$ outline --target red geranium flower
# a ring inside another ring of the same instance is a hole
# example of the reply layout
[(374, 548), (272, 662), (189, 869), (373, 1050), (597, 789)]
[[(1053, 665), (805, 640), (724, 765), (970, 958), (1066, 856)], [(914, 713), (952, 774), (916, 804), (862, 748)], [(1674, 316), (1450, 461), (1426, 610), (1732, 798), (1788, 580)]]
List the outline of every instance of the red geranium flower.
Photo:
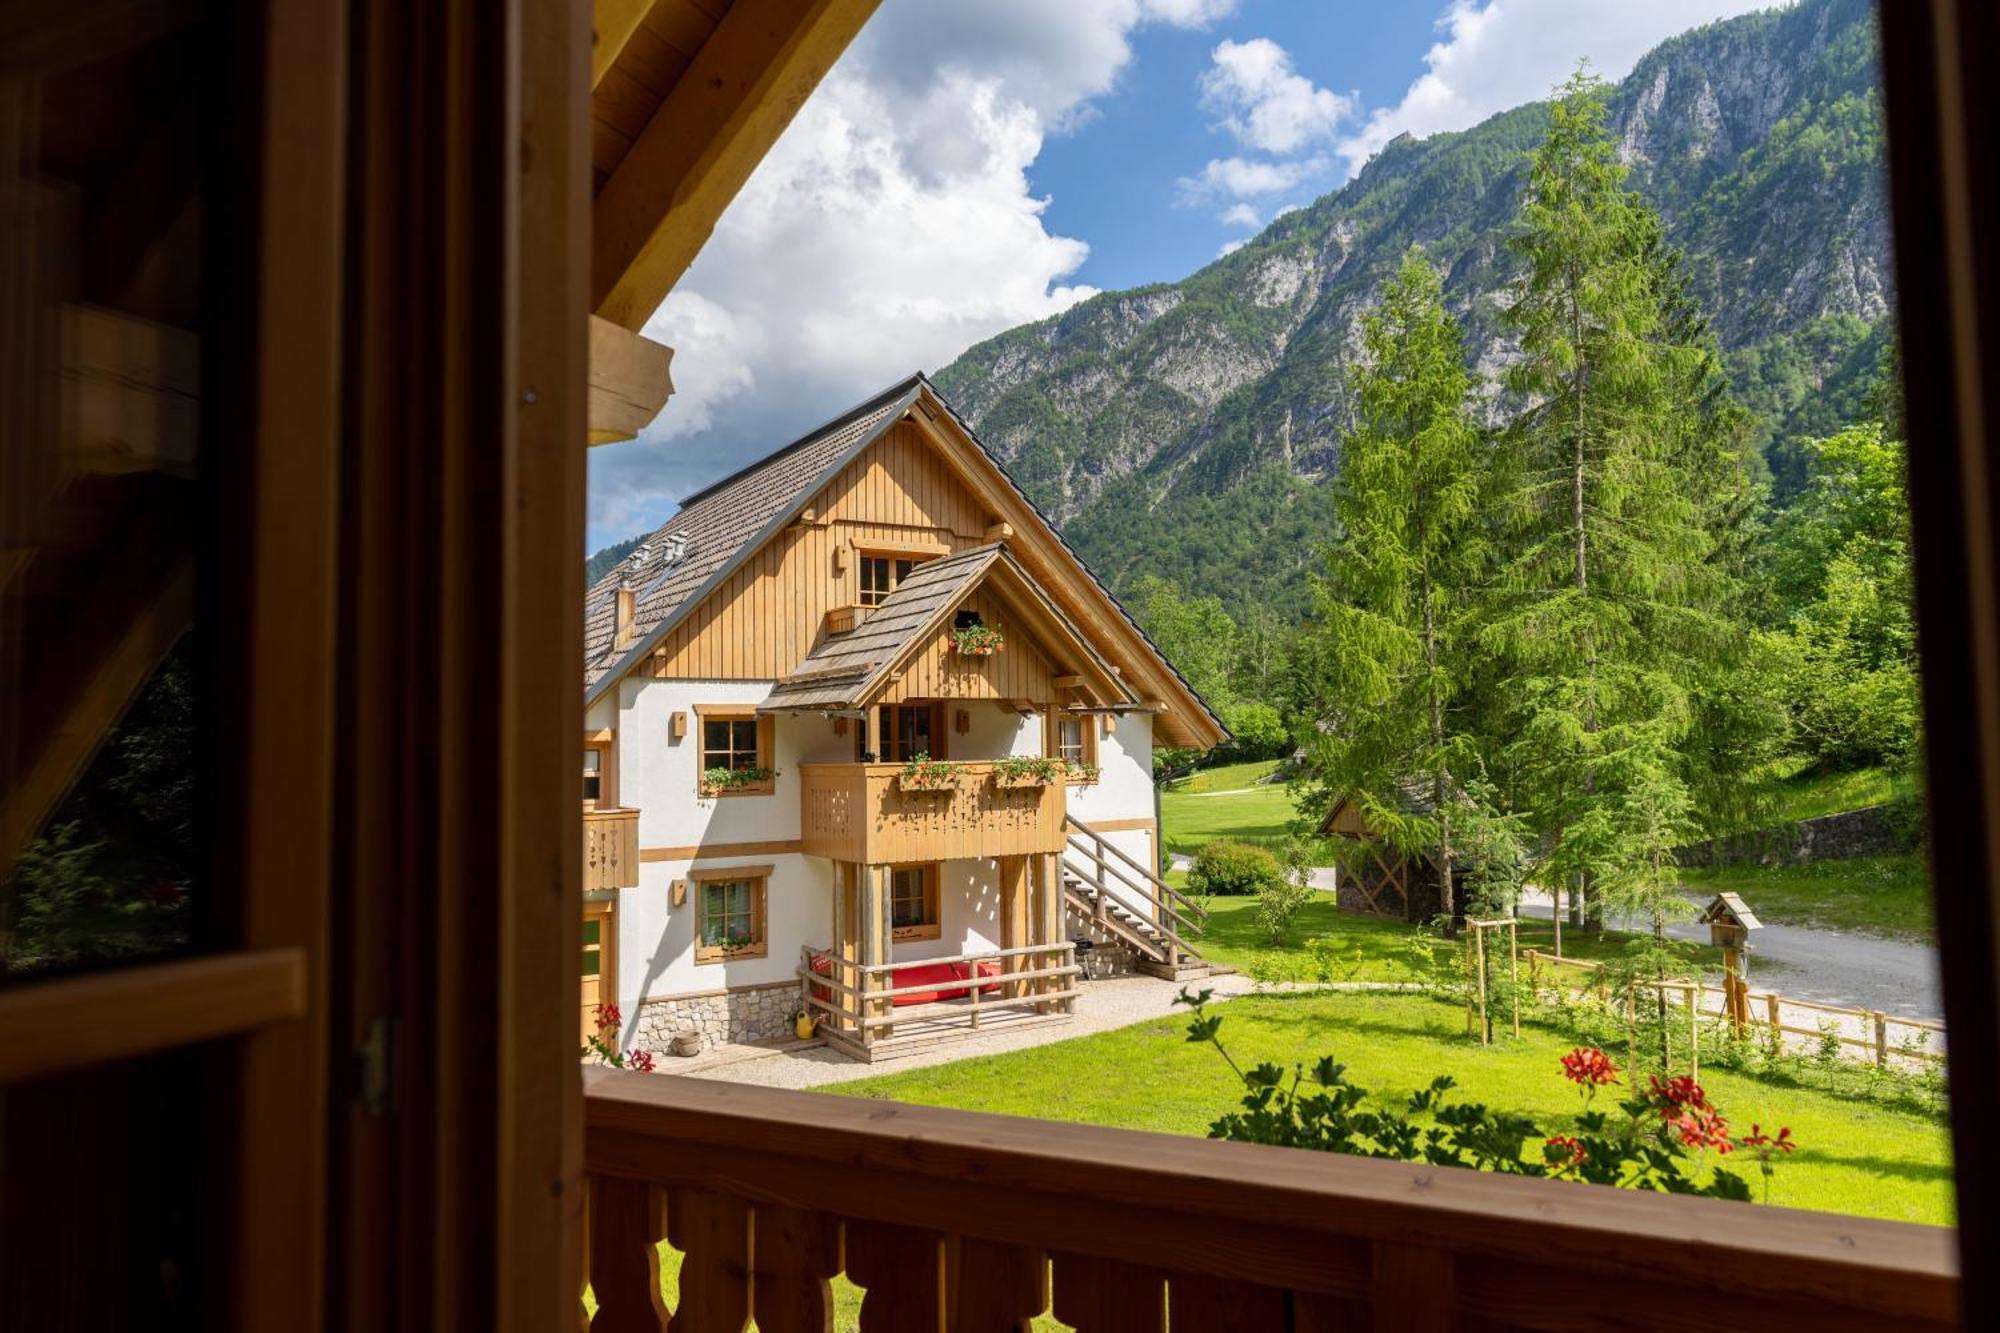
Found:
[(1593, 1087), (1617, 1082), (1617, 1069), (1601, 1049), (1577, 1047), (1560, 1058), (1564, 1077), (1574, 1083), (1588, 1087)]
[(1544, 1149), (1545, 1159), (1558, 1173), (1581, 1166), (1588, 1158), (1587, 1150), (1575, 1137), (1563, 1135), (1547, 1138)]
[(1689, 1075), (1673, 1076), (1665, 1080), (1656, 1075), (1650, 1075), (1647, 1099), (1661, 1116), (1664, 1124), (1678, 1135), (1684, 1145), (1695, 1148), (1714, 1148), (1723, 1155), (1731, 1152), (1735, 1145), (1730, 1139), (1727, 1122), (1718, 1109), (1708, 1102), (1704, 1089)]
[(626, 1057), (627, 1067), (633, 1071), (649, 1073), (654, 1072), (655, 1058), (652, 1051), (640, 1049), (635, 1049), (628, 1052)]
[(614, 1003), (596, 1005), (595, 1017), (599, 1029), (616, 1028), (622, 1025), (622, 1016), (619, 1006)]

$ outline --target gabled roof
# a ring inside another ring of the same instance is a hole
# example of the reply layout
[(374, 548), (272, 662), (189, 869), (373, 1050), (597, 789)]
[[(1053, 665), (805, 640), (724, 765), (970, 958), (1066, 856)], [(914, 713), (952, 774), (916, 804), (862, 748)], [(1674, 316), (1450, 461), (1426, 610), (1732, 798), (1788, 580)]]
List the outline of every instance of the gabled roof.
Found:
[(946, 621), (973, 591), (995, 576), (1010, 585), (1014, 596), (1026, 600), (1086, 658), (1098, 680), (1129, 704), (1135, 700), (1112, 669), (1000, 543), (976, 547), (919, 564), (852, 632), (831, 636), (774, 689), (759, 711), (850, 710), (867, 705), (882, 686), (943, 628)]
[[(924, 378), (920, 374), (905, 380), (761, 460), (685, 499), (679, 512), (597, 582), (587, 594), (584, 637), (586, 700), (592, 701), (646, 655), (678, 621), (796, 515), (801, 505), (898, 419), (916, 397)], [(622, 651), (615, 649), (616, 591), (625, 585), (635, 592), (632, 642)]]
[[(1006, 499), (1031, 517), (1040, 535), (1022, 532), (1020, 539), (1051, 542), (1063, 561), (1081, 573), (1110, 615), (1114, 632), (1123, 633), (1193, 709), (1173, 724), (1189, 738), (1178, 743), (1212, 745), (1228, 738), (1228, 730), (1063, 537), (922, 373), (915, 374), (827, 423), (793, 443), (685, 500), (679, 512), (594, 585), (587, 596), (585, 619), (586, 704), (594, 702), (639, 663), (714, 590), (791, 521), (837, 474), (906, 414), (934, 425), (948, 419), (952, 435), (968, 444)], [(623, 650), (615, 645), (616, 590), (622, 585), (635, 589), (633, 637)]]

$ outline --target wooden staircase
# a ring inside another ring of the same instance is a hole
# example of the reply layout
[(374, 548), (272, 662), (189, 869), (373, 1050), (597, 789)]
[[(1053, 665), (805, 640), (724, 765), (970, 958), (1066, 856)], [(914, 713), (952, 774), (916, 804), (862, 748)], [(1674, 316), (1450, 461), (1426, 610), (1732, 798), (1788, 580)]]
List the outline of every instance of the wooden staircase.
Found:
[(1066, 813), (1064, 817), (1065, 848), (1062, 854), (1063, 897), (1069, 914), (1100, 942), (1121, 944), (1134, 951), (1141, 971), (1174, 979), (1204, 975), (1211, 969), (1190, 940), (1201, 935), (1208, 914), (1201, 906), (1115, 846), (1101, 833)]

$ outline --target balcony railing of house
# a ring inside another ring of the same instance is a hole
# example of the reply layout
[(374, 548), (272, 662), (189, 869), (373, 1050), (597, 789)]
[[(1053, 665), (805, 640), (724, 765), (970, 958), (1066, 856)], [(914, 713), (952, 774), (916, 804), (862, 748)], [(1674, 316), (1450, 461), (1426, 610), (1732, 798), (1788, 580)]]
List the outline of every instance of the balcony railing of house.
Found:
[(588, 1070), (586, 1087), (587, 1265), (599, 1330), (665, 1330), (658, 1242), (684, 1252), (674, 1333), (739, 1333), (753, 1316), (762, 1333), (830, 1328), (829, 1279), (841, 1271), (865, 1290), (860, 1326), (875, 1333), (1017, 1331), (1044, 1309), (1082, 1333), (1163, 1333), (1218, 1330), (1620, 1330), (1947, 1329), (1956, 1321), (1955, 1237), (1948, 1229), (1426, 1166), (678, 1078)]
[(842, 861), (879, 864), (1057, 852), (1064, 848), (1065, 786), (1061, 783), (1009, 782), (990, 761), (956, 762), (935, 787), (915, 787), (906, 781), (902, 763), (801, 764), (803, 850)]
[(610, 808), (583, 811), (583, 887), (586, 892), (638, 886), (639, 880), (638, 813), (636, 809)]
[[(1065, 939), (1054, 944), (1009, 948), (896, 963), (864, 964), (838, 958), (829, 950), (802, 949), (799, 973), (803, 1006), (819, 1024), (821, 1033), (837, 1049), (866, 1059), (888, 1046), (903, 1048), (1003, 1025), (1069, 1015), (1077, 995), (1075, 945)], [(932, 996), (957, 1003), (918, 1007), (912, 999)]]

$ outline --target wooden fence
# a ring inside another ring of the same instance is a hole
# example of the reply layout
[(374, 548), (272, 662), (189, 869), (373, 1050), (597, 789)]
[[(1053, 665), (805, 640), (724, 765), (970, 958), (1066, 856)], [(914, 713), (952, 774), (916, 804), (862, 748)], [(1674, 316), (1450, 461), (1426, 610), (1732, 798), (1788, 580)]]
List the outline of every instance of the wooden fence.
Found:
[[(1882, 1011), (1831, 1005), (1782, 995), (1774, 991), (1751, 991), (1752, 1028), (1768, 1034), (1774, 1049), (1782, 1047), (1787, 1034), (1822, 1041), (1831, 1038), (1843, 1048), (1857, 1048), (1879, 1066), (1887, 1067), (1892, 1059), (1903, 1058), (1927, 1062), (1944, 1062), (1944, 1024), (1933, 1021), (1889, 1015)], [(1690, 1054), (1696, 1052), (1693, 1020), (1729, 1021), (1726, 990), (1719, 986), (1684, 980), (1668, 980), (1663, 987), (1674, 992), (1690, 1022)], [(1542, 966), (1575, 968), (1594, 975), (1605, 968), (1604, 963), (1555, 956), (1531, 948), (1527, 952), (1530, 992), (1540, 994)], [(1833, 1015), (1839, 1020), (1854, 1020), (1858, 1035), (1850, 1034), (1843, 1026), (1830, 1029), (1808, 1028), (1785, 1022), (1785, 1008)], [(1601, 978), (1585, 980), (1577, 990), (1596, 990), (1602, 1000), (1610, 1002), (1609, 985)], [(1639, 983), (1639, 989), (1656, 988), (1660, 983)], [(1892, 1041), (1892, 1033), (1906, 1034)], [(1712, 996), (1717, 1007), (1707, 1007)]]

